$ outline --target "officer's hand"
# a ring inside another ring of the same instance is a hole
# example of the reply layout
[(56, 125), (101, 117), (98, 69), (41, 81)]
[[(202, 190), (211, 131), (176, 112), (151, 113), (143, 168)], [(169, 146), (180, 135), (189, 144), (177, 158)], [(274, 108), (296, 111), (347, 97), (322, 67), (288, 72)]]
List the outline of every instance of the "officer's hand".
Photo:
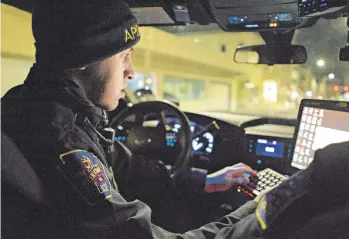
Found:
[(246, 165), (242, 163), (240, 163), (235, 165), (227, 167), (214, 173), (208, 175), (206, 179), (205, 191), (208, 192), (218, 192), (225, 191), (231, 188), (232, 186), (236, 185), (249, 184), (249, 180), (246, 176), (245, 178), (245, 173), (247, 173), (251, 175), (251, 176), (255, 176), (256, 174), (253, 170), (253, 169)]

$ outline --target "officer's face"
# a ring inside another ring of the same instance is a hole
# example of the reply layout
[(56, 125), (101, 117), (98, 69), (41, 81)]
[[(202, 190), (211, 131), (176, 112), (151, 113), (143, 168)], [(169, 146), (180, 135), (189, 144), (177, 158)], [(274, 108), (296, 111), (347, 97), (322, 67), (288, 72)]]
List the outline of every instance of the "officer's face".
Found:
[(131, 58), (132, 49), (128, 49), (114, 56), (107, 59), (100, 64), (99, 67), (100, 74), (104, 76), (100, 83), (102, 84), (100, 97), (99, 98), (99, 105), (108, 110), (114, 110), (118, 105), (119, 100), (125, 96), (124, 90), (127, 86), (127, 81), (134, 78), (134, 70)]
[(110, 111), (115, 109), (118, 105), (120, 98), (124, 98), (125, 94), (124, 90), (127, 86), (127, 80), (130, 80), (134, 78), (134, 73), (132, 61), (131, 56), (132, 49), (128, 49), (103, 61), (89, 67), (82, 71), (82, 75), (79, 76), (86, 93), (88, 99), (92, 101), (96, 105)]
[(128, 49), (101, 62), (82, 69), (76, 78), (81, 84), (85, 90), (86, 96), (90, 100), (96, 105), (110, 111), (115, 109), (118, 106), (119, 100), (125, 96), (124, 90), (127, 86), (127, 80), (130, 80), (134, 78), (134, 71), (131, 56), (132, 49)]

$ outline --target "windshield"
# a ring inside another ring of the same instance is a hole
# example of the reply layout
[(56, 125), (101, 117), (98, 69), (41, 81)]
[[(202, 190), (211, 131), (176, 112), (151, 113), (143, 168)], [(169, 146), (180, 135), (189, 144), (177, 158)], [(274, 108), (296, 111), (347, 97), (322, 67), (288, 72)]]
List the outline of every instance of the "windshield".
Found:
[(332, 20), (320, 19), (313, 27), (296, 30), (292, 44), (305, 45), (308, 55), (307, 63), (300, 65), (276, 65), (272, 66), (249, 64), (238, 64), (233, 61), (234, 52), (237, 46), (263, 44), (264, 42), (258, 33), (227, 33), (220, 30), (216, 25), (202, 26), (188, 26), (162, 27), (156, 28), (150, 27), (142, 28), (142, 40), (137, 46), (133, 56), (136, 72), (135, 80), (129, 81), (129, 88), (139, 100), (166, 99), (178, 103), (183, 111), (223, 112), (263, 116), (290, 117), (296, 118), (300, 101), (305, 98), (349, 101), (349, 88), (349, 71), (348, 62), (338, 62), (338, 49), (346, 44), (347, 34), (346, 18)]

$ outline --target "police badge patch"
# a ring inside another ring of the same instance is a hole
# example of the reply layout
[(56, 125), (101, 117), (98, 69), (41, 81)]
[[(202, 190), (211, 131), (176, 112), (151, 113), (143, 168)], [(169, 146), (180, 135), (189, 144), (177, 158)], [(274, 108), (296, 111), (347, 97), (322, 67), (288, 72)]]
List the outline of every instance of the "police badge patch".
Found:
[(83, 150), (74, 150), (60, 155), (60, 159), (62, 160), (63, 164), (58, 167), (60, 171), (73, 187), (89, 204), (94, 205), (106, 199), (110, 199), (112, 197), (111, 192), (111, 185), (109, 181), (104, 168), (102, 164), (98, 158), (90, 152)]

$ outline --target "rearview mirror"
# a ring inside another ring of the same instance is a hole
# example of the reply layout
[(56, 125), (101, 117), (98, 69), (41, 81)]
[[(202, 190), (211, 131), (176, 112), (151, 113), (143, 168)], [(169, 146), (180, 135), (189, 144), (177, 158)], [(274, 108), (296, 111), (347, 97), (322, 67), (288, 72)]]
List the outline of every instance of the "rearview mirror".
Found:
[(234, 59), (236, 63), (259, 64), (265, 64), (269, 65), (280, 64), (301, 64), (305, 63), (307, 59), (307, 55), (306, 50), (304, 46), (298, 45), (281, 44), (279, 45), (259, 45), (242, 47), (238, 47), (235, 52)]

